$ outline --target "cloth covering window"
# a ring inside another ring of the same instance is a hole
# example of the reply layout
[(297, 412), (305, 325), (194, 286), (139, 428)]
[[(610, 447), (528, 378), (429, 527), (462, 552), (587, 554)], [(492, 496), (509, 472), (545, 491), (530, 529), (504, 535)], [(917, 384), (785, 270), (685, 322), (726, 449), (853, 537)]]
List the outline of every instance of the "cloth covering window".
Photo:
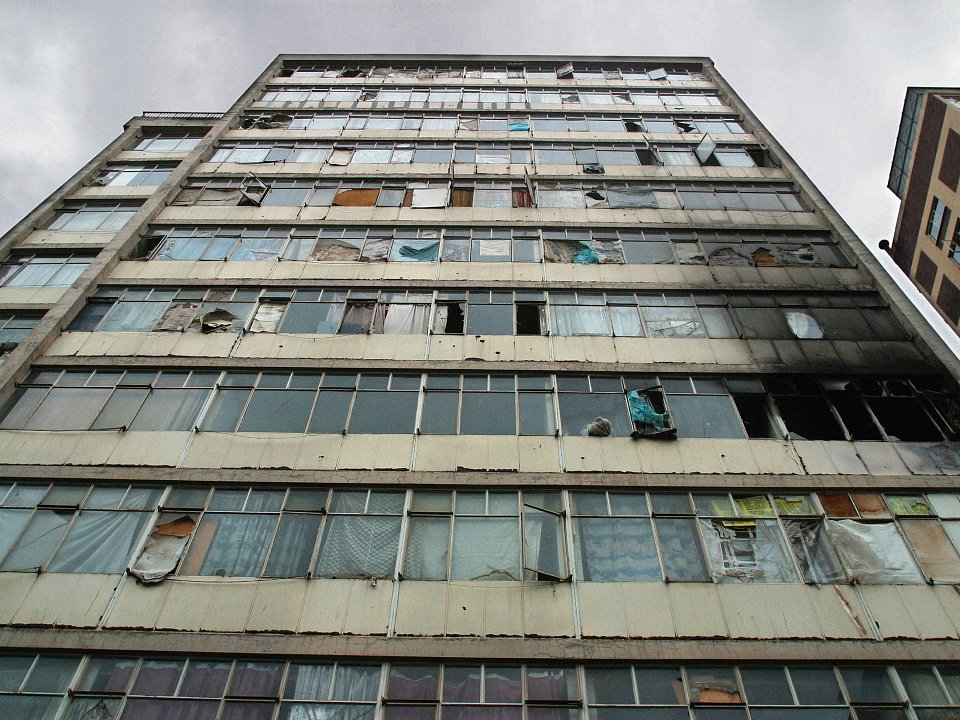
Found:
[(278, 515), (235, 514), (221, 513), (206, 515), (195, 532), (193, 542), (180, 571), (180, 575), (192, 575), (230, 577), (257, 577), (261, 572), (278, 520)]
[(391, 304), (379, 306), (383, 309), (384, 317), (382, 323), (382, 333), (387, 334), (425, 334), (427, 330), (427, 324), (429, 320), (430, 306), (423, 304)]
[(454, 530), (451, 580), (520, 580), (520, 539), (517, 518), (485, 518), (457, 517)]
[(593, 335), (610, 335), (610, 329), (607, 319), (606, 309), (602, 306), (590, 305), (553, 305), (550, 309), (552, 334), (562, 336)]
[(577, 552), (577, 564), (581, 580), (597, 582), (657, 582), (662, 578), (650, 518), (590, 518), (582, 517), (575, 520), (575, 545)]
[(144, 528), (149, 518), (149, 513), (104, 511), (81, 511), (77, 517), (48, 567), (53, 572), (104, 573), (121, 573), (127, 566), (127, 562), (142, 538)]
[(316, 567), (316, 575), (340, 577), (388, 577), (393, 576), (400, 534), (400, 517), (370, 516), (330, 516), (327, 521)]

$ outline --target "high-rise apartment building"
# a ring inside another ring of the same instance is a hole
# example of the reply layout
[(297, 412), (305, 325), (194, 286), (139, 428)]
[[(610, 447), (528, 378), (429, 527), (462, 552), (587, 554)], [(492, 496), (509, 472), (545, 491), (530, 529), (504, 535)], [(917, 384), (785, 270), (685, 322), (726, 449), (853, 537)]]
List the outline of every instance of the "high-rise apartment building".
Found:
[(910, 87), (906, 94), (888, 186), (902, 200), (896, 228), (890, 251), (893, 258), (956, 332), (960, 321), (960, 161), (960, 88), (928, 88)]
[(960, 717), (960, 540), (958, 363), (833, 209), (705, 58), (281, 56), (225, 114), (151, 113), (130, 120), (122, 135), (1, 240), (0, 309), (12, 348), (0, 368), (0, 717), (61, 720), (581, 720), (662, 719), (925, 720)]

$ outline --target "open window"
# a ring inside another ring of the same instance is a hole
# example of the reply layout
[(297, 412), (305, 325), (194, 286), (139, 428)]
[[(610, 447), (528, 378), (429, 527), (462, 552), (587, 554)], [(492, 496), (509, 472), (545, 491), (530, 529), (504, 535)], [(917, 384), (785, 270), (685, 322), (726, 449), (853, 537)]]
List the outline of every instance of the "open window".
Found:
[(545, 305), (543, 300), (531, 301), (522, 300), (518, 297), (515, 305), (516, 335), (546, 335)]
[(677, 431), (670, 414), (665, 405), (663, 389), (660, 385), (637, 390), (631, 390), (627, 392), (627, 400), (634, 429), (630, 436), (634, 439), (648, 438), (667, 439), (675, 439)]
[(557, 69), (556, 73), (558, 79), (572, 79), (574, 76), (574, 67), (572, 62), (568, 62)]
[(566, 560), (563, 521), (564, 514), (559, 492), (525, 492), (524, 497), (522, 521), (523, 527), (523, 566), (525, 579), (543, 581), (568, 581), (570, 577)]

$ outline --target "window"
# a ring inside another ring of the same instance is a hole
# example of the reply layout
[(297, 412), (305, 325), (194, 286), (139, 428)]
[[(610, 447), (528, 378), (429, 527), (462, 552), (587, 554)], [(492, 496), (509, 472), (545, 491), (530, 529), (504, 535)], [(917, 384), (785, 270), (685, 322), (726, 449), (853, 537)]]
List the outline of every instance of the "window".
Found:
[(158, 133), (142, 137), (131, 149), (136, 151), (157, 152), (173, 152), (184, 153), (194, 149), (202, 140), (204, 133), (189, 133), (185, 134), (167, 133)]
[(40, 320), (40, 316), (29, 315), (20, 313), (0, 312), (0, 355), (11, 350), (28, 335), (30, 331)]
[(950, 211), (943, 201), (938, 198), (934, 197), (927, 223), (926, 234), (934, 240), (938, 247), (942, 247), (947, 234), (950, 217)]
[(50, 230), (58, 230), (79, 232), (86, 231), (115, 231), (123, 227), (137, 211), (138, 207), (127, 204), (111, 204), (91, 203), (77, 204), (69, 203), (55, 213), (55, 217), (47, 227)]
[(117, 164), (106, 167), (92, 184), (112, 187), (131, 186), (158, 186), (167, 178), (174, 168), (168, 165), (154, 164)]
[(95, 256), (82, 254), (60, 255), (27, 255), (13, 254), (0, 264), (0, 286), (7, 287), (66, 287), (72, 285), (80, 276)]

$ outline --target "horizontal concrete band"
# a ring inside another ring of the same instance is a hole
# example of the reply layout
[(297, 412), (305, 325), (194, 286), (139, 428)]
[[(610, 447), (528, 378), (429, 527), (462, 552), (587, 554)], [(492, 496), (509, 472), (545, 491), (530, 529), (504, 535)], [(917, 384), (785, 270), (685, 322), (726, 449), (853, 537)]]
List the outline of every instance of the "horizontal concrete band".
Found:
[[(648, 363), (595, 362), (586, 367), (582, 361), (512, 361), (508, 363), (495, 361), (391, 360), (330, 358), (316, 359), (271, 358), (271, 371), (316, 370), (319, 366), (326, 369), (391, 370), (407, 373), (465, 371), (539, 373), (572, 372), (579, 373), (646, 374), (678, 372), (685, 374), (741, 374), (839, 373), (849, 376), (862, 375), (872, 377), (885, 373), (911, 373), (932, 374), (935, 368), (922, 360), (899, 360), (886, 367), (868, 366), (852, 366), (841, 361), (802, 365), (756, 363), (743, 365), (678, 362), (672, 363), (657, 363), (655, 368)], [(242, 369), (263, 369), (263, 357), (162, 357), (98, 356), (44, 356), (33, 360), (34, 367), (80, 366), (94, 368), (113, 368)]]
[(826, 490), (836, 491), (941, 490), (955, 491), (960, 488), (960, 475), (817, 475), (725, 474), (707, 475), (696, 473), (592, 473), (574, 472), (552, 473), (464, 471), (331, 470), (174, 468), (170, 467), (2, 465), (0, 469), (0, 478), (26, 480), (104, 482), (131, 481), (178, 484), (198, 483), (224, 485), (282, 485), (309, 484), (354, 486), (417, 487), (429, 486), (516, 487), (627, 488), (648, 490), (761, 489), (774, 492)]
[(353, 636), (205, 633), (150, 631), (110, 631), (59, 629), (0, 629), (0, 649), (7, 651), (55, 651), (60, 652), (178, 654), (313, 658), (330, 657), (381, 660), (400, 658), (409, 660), (492, 659), (525, 662), (748, 662), (906, 662), (956, 661), (960, 654), (960, 641), (927, 641), (889, 640), (884, 642), (803, 640), (779, 642), (699, 639), (693, 640), (638, 640), (616, 639), (590, 640), (490, 638), (433, 638)]

